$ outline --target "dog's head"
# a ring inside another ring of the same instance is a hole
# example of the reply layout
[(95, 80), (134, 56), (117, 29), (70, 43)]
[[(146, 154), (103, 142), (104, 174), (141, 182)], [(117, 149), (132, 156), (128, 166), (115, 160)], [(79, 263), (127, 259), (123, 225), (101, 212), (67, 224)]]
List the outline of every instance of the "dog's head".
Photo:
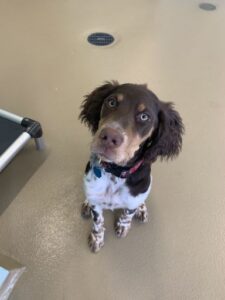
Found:
[[(184, 129), (180, 115), (173, 108), (172, 103), (165, 103), (159, 100), (155, 94), (149, 90), (146, 85), (128, 84), (119, 85), (117, 82), (107, 83), (95, 89), (91, 94), (87, 95), (81, 107), (80, 118), (82, 122), (86, 123), (94, 135), (91, 147), (91, 151), (99, 156), (102, 160), (115, 163), (119, 165), (125, 165), (130, 161), (145, 147), (143, 155), (145, 160), (151, 162), (155, 161), (157, 157), (166, 158), (172, 158), (180, 152), (182, 144), (182, 136)], [(145, 146), (148, 142), (149, 146)]]

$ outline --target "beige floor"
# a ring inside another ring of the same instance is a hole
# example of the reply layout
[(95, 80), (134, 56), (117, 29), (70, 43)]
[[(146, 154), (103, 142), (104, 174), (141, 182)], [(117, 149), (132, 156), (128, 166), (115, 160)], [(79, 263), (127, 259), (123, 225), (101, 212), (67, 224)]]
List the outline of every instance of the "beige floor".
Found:
[[(11, 296), (11, 300), (91, 300), (95, 299), (110, 300), (149, 300), (204, 299), (215, 300), (225, 298), (225, 157), (224, 153), (225, 145), (225, 2), (217, 0), (218, 10), (213, 12), (206, 12), (198, 9), (198, 0), (163, 0), (83, 1), (79, 0), (5, 1), (0, 2), (0, 107), (16, 113), (38, 119), (43, 124), (48, 150), (42, 154), (37, 153), (31, 143), (0, 176), (0, 252), (15, 259), (27, 268)], [(91, 223), (81, 219), (79, 209), (83, 199), (82, 176), (84, 167), (89, 155), (90, 134), (77, 120), (82, 96), (104, 81), (116, 78), (121, 82), (147, 83), (163, 100), (174, 101), (185, 122), (186, 130), (182, 155), (172, 163), (156, 163), (153, 168), (154, 186), (148, 206), (151, 221), (146, 225), (134, 224), (128, 238), (119, 241), (113, 234), (113, 215), (106, 212), (107, 235), (105, 248), (96, 256), (89, 252), (86, 240)], [(120, 41), (111, 48), (96, 48), (85, 43), (86, 33), (98, 30), (113, 32)]]

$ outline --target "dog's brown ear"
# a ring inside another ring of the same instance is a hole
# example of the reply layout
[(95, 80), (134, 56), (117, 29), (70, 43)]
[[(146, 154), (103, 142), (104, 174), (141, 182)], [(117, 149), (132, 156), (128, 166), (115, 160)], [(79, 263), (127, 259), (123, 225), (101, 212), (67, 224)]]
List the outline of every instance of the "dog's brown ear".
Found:
[(81, 106), (81, 112), (79, 116), (80, 121), (84, 123), (85, 123), (92, 132), (93, 134), (98, 130), (98, 126), (100, 118), (101, 109), (104, 99), (112, 93), (116, 86), (120, 85), (117, 81), (113, 81), (111, 82), (107, 82), (103, 85), (97, 88), (90, 94), (86, 96)]
[(165, 103), (160, 101), (160, 109), (158, 115), (158, 126), (154, 133), (153, 138), (151, 145), (145, 154), (145, 159), (148, 161), (153, 162), (159, 157), (162, 159), (171, 159), (177, 156), (181, 150), (182, 146), (182, 136), (184, 132), (184, 126), (181, 118), (179, 114), (173, 107), (173, 103)]

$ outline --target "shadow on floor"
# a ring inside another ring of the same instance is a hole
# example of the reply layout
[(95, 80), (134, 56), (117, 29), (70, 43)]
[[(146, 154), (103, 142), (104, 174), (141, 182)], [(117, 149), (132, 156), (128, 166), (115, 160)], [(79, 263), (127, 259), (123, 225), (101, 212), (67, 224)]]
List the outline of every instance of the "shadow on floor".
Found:
[(0, 216), (4, 212), (17, 195), (40, 167), (44, 162), (47, 158), (49, 154), (48, 150), (40, 151), (36, 151), (35, 147), (32, 143), (23, 149), (12, 161), (3, 171), (0, 175)]

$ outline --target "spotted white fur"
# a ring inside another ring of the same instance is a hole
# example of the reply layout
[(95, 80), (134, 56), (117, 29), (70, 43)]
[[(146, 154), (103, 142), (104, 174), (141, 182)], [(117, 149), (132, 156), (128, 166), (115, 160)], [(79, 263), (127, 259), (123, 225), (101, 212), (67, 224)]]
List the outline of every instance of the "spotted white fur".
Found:
[[(144, 203), (148, 196), (150, 192), (151, 188), (151, 183), (147, 191), (136, 196), (131, 195), (129, 188), (125, 185), (126, 179), (116, 177), (110, 173), (105, 172), (105, 170), (101, 168), (101, 173), (102, 173), (100, 178), (96, 177), (96, 176), (91, 168), (88, 173), (84, 177), (84, 183), (86, 198), (90, 206), (94, 206), (100, 209), (108, 209), (112, 210), (117, 209), (128, 209), (132, 210), (137, 208)], [(152, 177), (151, 180), (152, 183)]]

